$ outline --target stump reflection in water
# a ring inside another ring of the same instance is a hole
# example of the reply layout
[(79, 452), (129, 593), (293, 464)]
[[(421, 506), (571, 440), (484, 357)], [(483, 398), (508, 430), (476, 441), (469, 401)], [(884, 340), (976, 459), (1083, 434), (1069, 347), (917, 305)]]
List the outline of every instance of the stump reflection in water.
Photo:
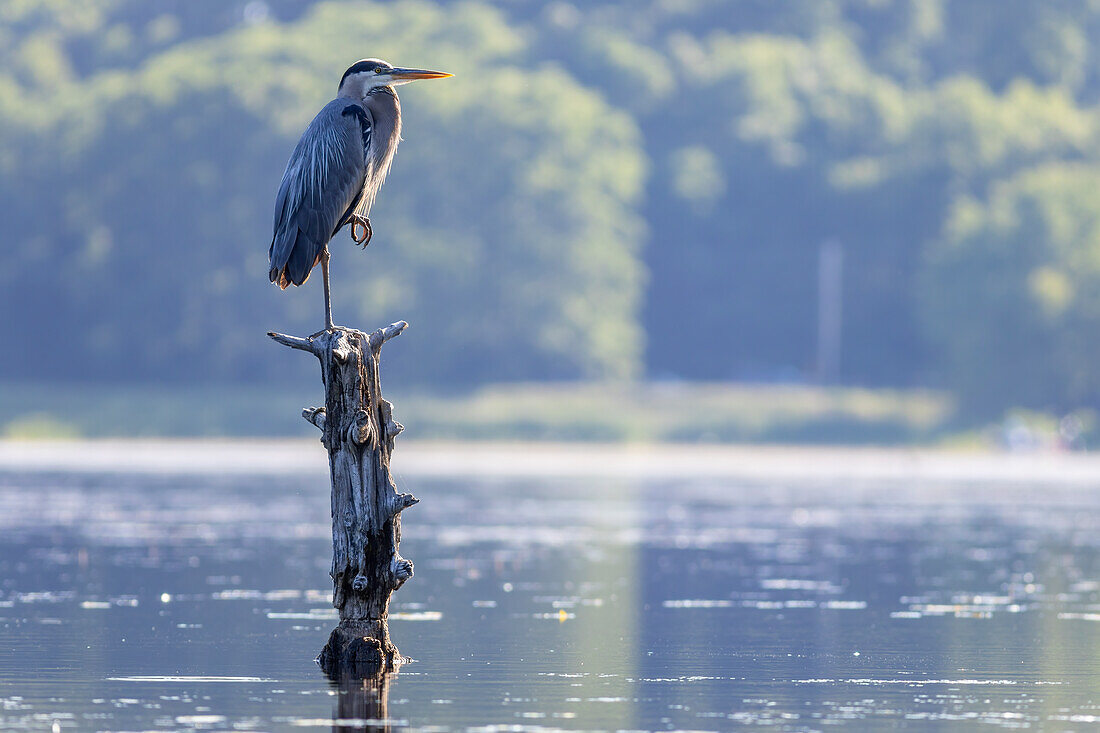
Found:
[(345, 733), (352, 731), (363, 733), (379, 733), (391, 731), (393, 723), (388, 716), (388, 688), (391, 678), (396, 677), (397, 672), (378, 671), (374, 674), (364, 677), (346, 677), (331, 679), (337, 695), (332, 729), (334, 733)]

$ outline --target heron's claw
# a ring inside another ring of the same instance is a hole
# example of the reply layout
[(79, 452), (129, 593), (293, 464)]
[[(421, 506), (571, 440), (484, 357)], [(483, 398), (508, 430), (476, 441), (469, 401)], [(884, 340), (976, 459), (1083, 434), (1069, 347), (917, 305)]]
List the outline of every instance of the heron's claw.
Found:
[[(373, 233), (372, 227), (369, 218), (358, 215), (353, 215), (351, 219), (351, 236), (353, 240), (364, 248), (369, 244)], [(358, 227), (362, 227), (362, 233), (358, 234)]]

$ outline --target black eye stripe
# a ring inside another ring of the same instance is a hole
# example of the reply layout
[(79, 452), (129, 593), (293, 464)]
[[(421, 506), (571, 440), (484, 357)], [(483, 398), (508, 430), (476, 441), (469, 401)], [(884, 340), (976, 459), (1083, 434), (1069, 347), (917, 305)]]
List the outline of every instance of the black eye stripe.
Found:
[(379, 64), (376, 59), (371, 61), (359, 61), (354, 64), (345, 71), (341, 80), (341, 86), (348, 76), (352, 74), (366, 72), (373, 72), (377, 68), (386, 69), (387, 67)]

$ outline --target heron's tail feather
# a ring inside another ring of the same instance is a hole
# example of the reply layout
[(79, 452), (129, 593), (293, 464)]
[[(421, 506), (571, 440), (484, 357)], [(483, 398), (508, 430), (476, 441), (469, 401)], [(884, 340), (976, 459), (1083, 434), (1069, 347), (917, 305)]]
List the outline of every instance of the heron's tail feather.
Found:
[(294, 285), (302, 285), (308, 280), (310, 273), (317, 261), (320, 248), (303, 232), (299, 230), (297, 234), (296, 241), (286, 264), (285, 275)]
[(319, 249), (313, 241), (296, 226), (287, 231), (278, 231), (274, 237), (269, 252), (269, 280), (285, 290), (291, 284), (299, 286), (307, 282), (311, 271), (319, 259)]
[(286, 289), (290, 285), (290, 281), (285, 277), (285, 271), (280, 271), (272, 268), (269, 273), (269, 277), (270, 281), (282, 289)]
[(275, 231), (269, 251), (269, 280), (284, 289), (289, 285), (286, 275), (286, 266), (296, 240), (297, 227), (281, 227)]

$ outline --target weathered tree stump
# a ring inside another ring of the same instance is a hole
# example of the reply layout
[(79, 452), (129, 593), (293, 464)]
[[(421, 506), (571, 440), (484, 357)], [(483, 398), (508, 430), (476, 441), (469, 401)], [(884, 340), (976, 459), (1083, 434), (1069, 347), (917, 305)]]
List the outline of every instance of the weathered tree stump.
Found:
[(392, 404), (382, 398), (379, 373), (380, 347), (408, 327), (401, 321), (368, 334), (341, 326), (305, 338), (269, 333), (279, 343), (314, 354), (320, 360), (322, 380), (325, 388), (325, 406), (303, 409), (303, 416), (322, 431), (321, 440), (329, 454), (331, 484), (333, 605), (339, 610), (340, 621), (317, 660), (331, 678), (362, 677), (399, 666), (402, 659), (390, 640), (387, 621), (389, 598), (413, 573), (413, 563), (399, 556), (400, 512), (418, 502), (413, 495), (396, 492), (389, 466), (395, 438), (404, 428), (392, 418)]

